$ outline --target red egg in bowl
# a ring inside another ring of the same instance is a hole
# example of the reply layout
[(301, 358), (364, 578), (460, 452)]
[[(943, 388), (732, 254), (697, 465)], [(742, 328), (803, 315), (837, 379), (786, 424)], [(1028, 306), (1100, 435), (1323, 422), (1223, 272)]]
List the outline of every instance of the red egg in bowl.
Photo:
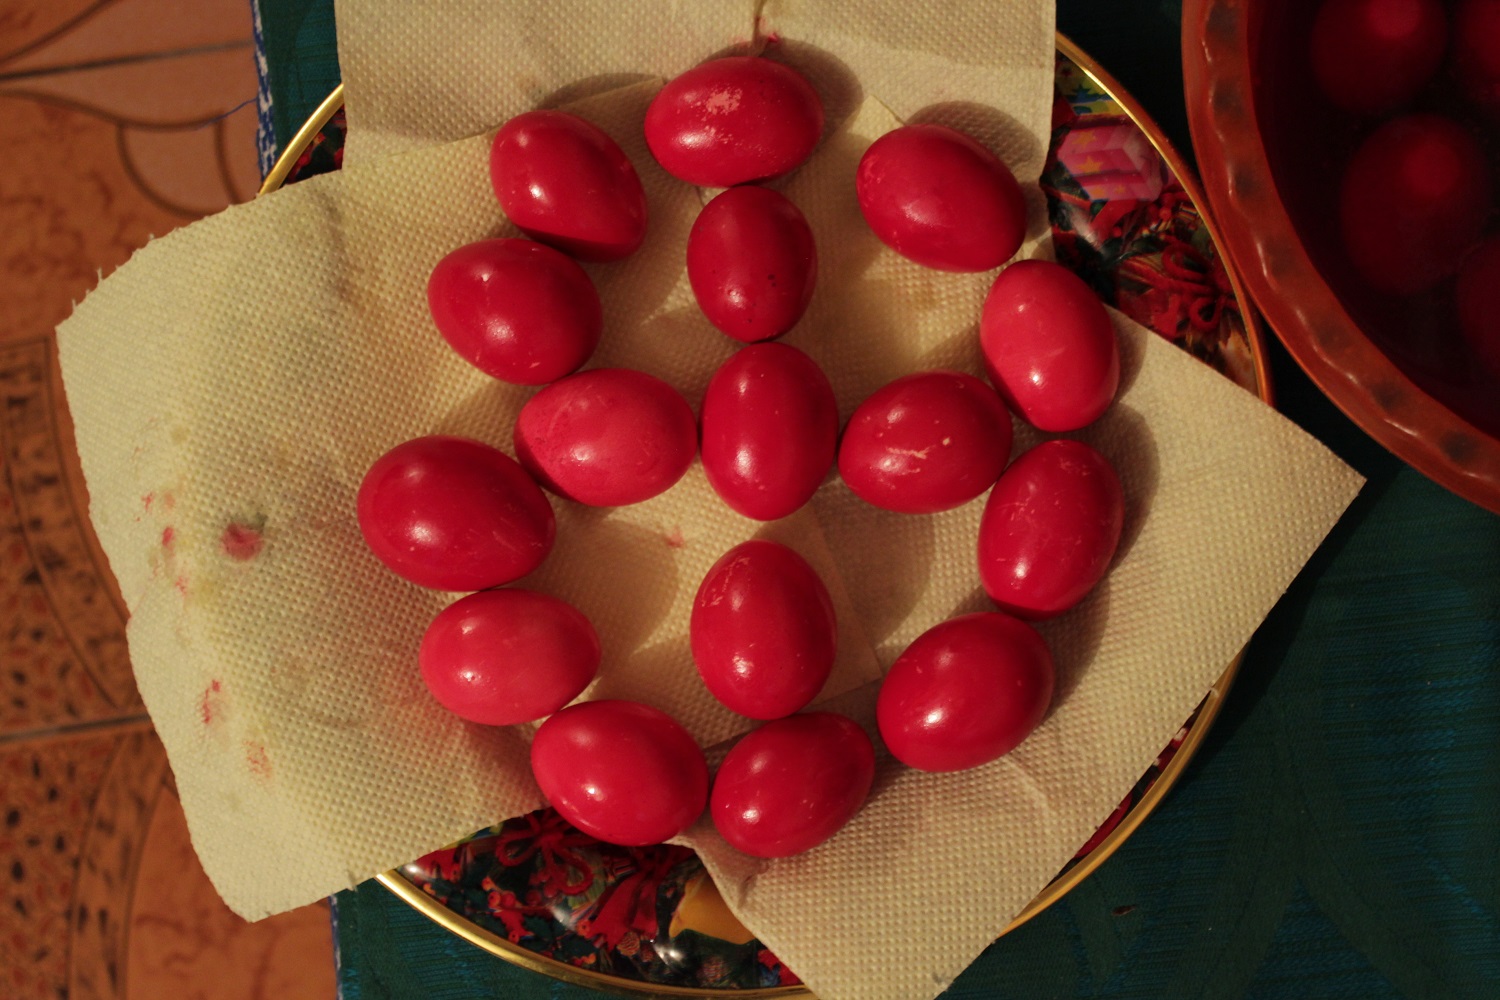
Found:
[[(1202, 179), (1227, 246), (1254, 300), (1293, 358), (1335, 405), (1381, 445), (1440, 485), (1500, 513), (1500, 376), (1486, 357), (1490, 322), (1476, 301), (1481, 249), (1500, 233), (1490, 192), (1500, 178), (1495, 154), (1500, 136), (1483, 89), (1459, 86), (1477, 71), (1459, 36), (1472, 0), (1447, 3), (1449, 66), (1432, 74), (1423, 71), (1396, 103), (1354, 110), (1329, 66), (1345, 55), (1330, 55), (1328, 32), (1316, 29), (1321, 10), (1336, 0), (1188, 0), (1183, 5), (1183, 59), (1189, 118)], [(1420, 0), (1337, 1), (1361, 8), (1388, 28), (1437, 22)], [(1368, 45), (1371, 40), (1352, 33), (1348, 44)]]

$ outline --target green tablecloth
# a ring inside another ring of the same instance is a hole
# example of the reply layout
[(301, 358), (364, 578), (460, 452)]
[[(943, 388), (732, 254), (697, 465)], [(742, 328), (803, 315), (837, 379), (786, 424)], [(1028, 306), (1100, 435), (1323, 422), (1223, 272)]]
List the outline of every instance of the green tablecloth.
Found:
[[(1500, 997), (1500, 519), (1437, 488), (1381, 450), (1323, 399), (1277, 346), (1272, 357), (1279, 407), (1370, 478), (1366, 490), (1255, 637), (1221, 718), (1174, 792), (1123, 848), (1059, 904), (991, 947), (952, 985), (949, 997), (1042, 998), (1465, 998)], [(439, 930), (373, 883), (338, 897), (339, 978), (345, 1000), (598, 996), (508, 965)], [(1169, 0), (1059, 0), (1059, 26), (1121, 81), (1186, 152), (1191, 149), (1183, 107), (1178, 42), (1180, 4)], [(330, 0), (260, 0), (277, 138), (284, 142), (337, 78)]]

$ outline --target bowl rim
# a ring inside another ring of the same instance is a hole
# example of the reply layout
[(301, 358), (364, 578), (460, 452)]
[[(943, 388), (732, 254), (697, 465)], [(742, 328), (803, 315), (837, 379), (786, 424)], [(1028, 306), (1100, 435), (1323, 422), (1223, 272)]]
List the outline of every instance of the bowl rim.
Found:
[(1193, 145), (1209, 203), (1221, 226), (1222, 243), (1269, 326), (1307, 376), (1335, 406), (1379, 444), (1441, 486), (1493, 512), (1500, 513), (1500, 441), (1481, 430), (1417, 386), (1360, 329), (1307, 254), (1278, 191), (1260, 132), (1254, 99), (1249, 24), (1255, 0), (1184, 0), (1181, 38), (1186, 102)]

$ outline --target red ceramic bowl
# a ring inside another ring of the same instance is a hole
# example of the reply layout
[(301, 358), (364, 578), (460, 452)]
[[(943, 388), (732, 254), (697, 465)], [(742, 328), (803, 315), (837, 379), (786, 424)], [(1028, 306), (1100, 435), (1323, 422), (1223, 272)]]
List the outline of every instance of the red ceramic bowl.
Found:
[[(1309, 0), (1183, 0), (1184, 79), (1191, 130), (1203, 182), (1230, 253), (1257, 305), (1295, 360), (1340, 409), (1382, 445), (1439, 484), (1491, 510), (1500, 512), (1500, 380), (1484, 372), (1458, 335), (1452, 279), (1421, 295), (1398, 297), (1371, 290), (1348, 260), (1340, 237), (1338, 191), (1345, 164), (1363, 138), (1391, 116), (1357, 118), (1334, 109), (1316, 83), (1308, 54), (1312, 23), (1320, 4)], [(1407, 110), (1451, 115), (1479, 135), (1494, 160), (1495, 130), (1465, 106), (1449, 65), (1444, 67)]]

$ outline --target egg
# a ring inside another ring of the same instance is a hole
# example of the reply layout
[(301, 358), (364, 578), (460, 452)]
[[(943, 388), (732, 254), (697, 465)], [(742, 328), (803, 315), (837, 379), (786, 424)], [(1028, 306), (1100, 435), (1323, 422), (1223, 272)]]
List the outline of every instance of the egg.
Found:
[(1340, 230), (1345, 251), (1357, 271), (1373, 289), (1395, 295), (1414, 295), (1431, 289), (1455, 272), (1464, 256), (1480, 236), (1491, 207), (1486, 159), (1476, 139), (1464, 127), (1442, 115), (1415, 114), (1391, 120), (1372, 133), (1355, 152), (1343, 175), (1339, 195)]
[(994, 486), (982, 512), (978, 535), (978, 562), (980, 578), (987, 595), (1003, 610), (1028, 619), (1044, 619), (1060, 614), (1080, 602), (1106, 574), (1118, 546), (1124, 522), (1124, 494), (1118, 475), (1105, 457), (1086, 443), (1052, 439), (1020, 455)]
[(1348, 112), (1366, 115), (1388, 112), (1410, 104), (1441, 67), (1448, 40), (1447, 18), (1440, 0), (1326, 0), (1318, 11), (1310, 37), (1310, 61), (1319, 87), (1333, 104)]
[(1017, 180), (1003, 162), (985, 146), (963, 132), (938, 124), (919, 124), (900, 127), (880, 137), (864, 152), (855, 174), (856, 194), (863, 216), (876, 236), (899, 254), (925, 266), (946, 271), (977, 272), (998, 267), (1018, 252), (1026, 232), (1026, 204)]
[(837, 652), (836, 616), (828, 590), (812, 567), (793, 549), (774, 541), (755, 539), (730, 548), (707, 572), (693, 600), (689, 625), (690, 650), (698, 672), (711, 694), (730, 710), (754, 719), (773, 719), (789, 715), (808, 705), (828, 680)]
[(785, 344), (764, 343), (744, 347), (729, 358), (710, 380), (701, 408), (701, 446), (704, 472), (711, 486), (732, 509), (745, 516), (766, 522), (791, 515), (812, 497), (832, 467), (838, 442), (839, 418), (832, 385), (817, 363), (802, 351)]
[(697, 450), (697, 422), (690, 406), (674, 388), (656, 377), (631, 369), (595, 369), (575, 374), (542, 389), (522, 406), (514, 430), (515, 451), (523, 466), (552, 492), (580, 503), (596, 506), (620, 506), (641, 502), (662, 493), (676, 483), (690, 467)]
[(543, 385), (574, 372), (589, 358), (598, 343), (602, 326), (602, 307), (596, 290), (583, 268), (561, 252), (534, 241), (518, 239), (492, 239), (469, 244), (449, 253), (433, 268), (427, 287), (429, 309), (440, 334), (462, 358), (493, 377), (518, 385)]
[(1118, 344), (1111, 320), (1095, 293), (1077, 275), (1055, 263), (1038, 259), (1017, 262), (999, 273), (985, 300), (980, 323), (981, 346), (990, 380), (1012, 410), (1031, 425), (1048, 432), (1071, 432), (1092, 423), (1109, 407), (1119, 389), (1120, 365)]
[(986, 764), (1013, 750), (1041, 723), (1050, 705), (1056, 680), (1052, 656), (1042, 637), (1027, 623), (998, 612), (979, 612), (944, 621), (918, 636), (897, 659), (883, 680), (877, 699), (877, 719), (881, 737), (892, 754), (910, 767), (929, 772), (952, 772)]
[(533, 774), (548, 803), (567, 821), (600, 841), (626, 846), (645, 846), (660, 843), (683, 832), (704, 812), (710, 779), (704, 755), (690, 735), (674, 718), (653, 707), (625, 700), (600, 700), (571, 706), (546, 719), (535, 733), (530, 755)]
[(424, 682), (436, 700), (463, 719), (486, 725), (499, 726), (531, 722), (556, 712), (581, 694), (596, 674), (601, 658), (600, 640), (588, 618), (570, 604), (552, 596), (521, 589), (486, 590), (463, 597), (440, 612), (426, 630), (419, 649), (419, 669)]
[(464, 438), (437, 435), (415, 439), (396, 446), (373, 463), (361, 482), (356, 499), (356, 519), (368, 547), (386, 566), (409, 581), (438, 590), (479, 590), (512, 582), (536, 569), (550, 552), (556, 532), (552, 508), (534, 481), (516, 461), (488, 444)]
[(634, 167), (616, 143), (598, 127), (574, 115), (554, 110), (534, 110), (511, 118), (498, 131), (491, 147), (490, 172), (493, 189), (506, 216), (527, 235), (585, 261), (615, 261), (631, 255), (643, 242), (648, 218), (646, 195)]
[(1012, 445), (1012, 425), (1004, 404), (990, 387), (971, 375), (950, 371), (931, 371), (904, 376), (879, 389), (858, 406), (846, 426), (838, 455), (838, 471), (849, 488), (865, 501), (883, 509), (906, 513), (930, 513), (954, 508), (980, 495), (996, 481), (1005, 465)]
[(708, 203), (697, 217), (688, 237), (686, 263), (690, 284), (699, 307), (716, 329), (737, 340), (750, 344), (782, 336), (799, 321), (811, 300), (818, 270), (814, 237), (803, 215), (788, 198), (768, 188), (745, 186), (727, 189)]
[(808, 158), (821, 136), (824, 123), (822, 102), (809, 82), (793, 68), (763, 57), (733, 56), (707, 61), (670, 80), (658, 93), (647, 110), (644, 124), (645, 138), (653, 156), (668, 173), (691, 184), (709, 187), (725, 187), (774, 177), (793, 170)]
[(741, 738), (724, 757), (713, 782), (709, 808), (712, 820), (723, 838), (739, 851), (760, 858), (786, 857), (804, 852), (831, 838), (859, 812), (873, 783), (875, 760), (873, 745), (863, 729), (847, 717), (826, 711), (794, 715), (764, 724)]

